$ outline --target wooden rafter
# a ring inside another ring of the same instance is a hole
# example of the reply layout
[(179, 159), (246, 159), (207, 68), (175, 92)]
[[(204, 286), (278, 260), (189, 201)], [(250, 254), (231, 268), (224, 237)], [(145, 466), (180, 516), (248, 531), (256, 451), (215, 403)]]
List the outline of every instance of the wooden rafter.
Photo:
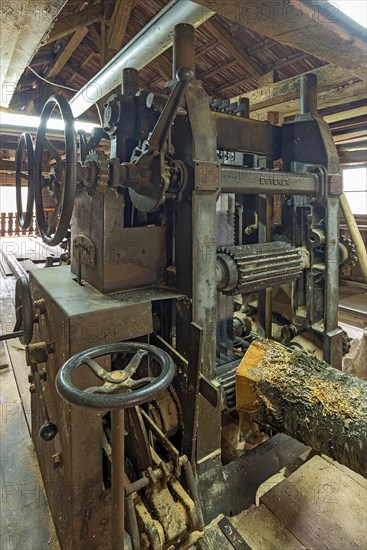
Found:
[(237, 60), (229, 60), (231, 61), (226, 61), (216, 65), (205, 71), (200, 73), (199, 76), (201, 80), (204, 80), (211, 77), (216, 75), (217, 73), (222, 71), (223, 69), (227, 69), (237, 64)]
[(89, 26), (100, 20), (102, 16), (101, 11), (101, 6), (97, 4), (70, 16), (57, 20), (47, 39), (47, 43), (49, 43), (62, 38), (77, 31), (81, 27)]
[(93, 24), (89, 26), (89, 32), (90, 36), (99, 50), (100, 47), (101, 45), (101, 36), (97, 29), (95, 24)]
[(229, 33), (225, 30), (220, 21), (212, 17), (210, 20), (206, 22), (206, 28), (210, 33), (214, 35), (230, 54), (239, 64), (245, 68), (249, 75), (258, 77), (263, 74), (263, 70), (251, 56), (241, 49), (239, 43), (231, 37)]
[(114, 51), (118, 51), (121, 49), (125, 36), (128, 23), (137, 0), (130, 0), (126, 2), (122, 1), (116, 2), (112, 17), (110, 23), (107, 39), (109, 49)]
[(88, 27), (82, 27), (76, 31), (65, 46), (61, 49), (59, 53), (56, 57), (47, 71), (46, 76), (48, 78), (57, 76), (61, 70), (70, 58), (81, 43), (88, 32)]
[(338, 9), (337, 2), (333, 3), (310, 2), (309, 0), (289, 0), (285, 2), (248, 2), (248, 0), (238, 0), (232, 3), (225, 0), (194, 0), (199, 4), (203, 5), (214, 11), (220, 16), (282, 43), (305, 52), (334, 65), (351, 71), (362, 79), (366, 79), (366, 49), (363, 28), (346, 17)]
[(161, 54), (159, 57), (154, 60), (154, 67), (162, 74), (164, 78), (168, 81), (172, 79), (172, 63), (167, 57), (165, 54)]

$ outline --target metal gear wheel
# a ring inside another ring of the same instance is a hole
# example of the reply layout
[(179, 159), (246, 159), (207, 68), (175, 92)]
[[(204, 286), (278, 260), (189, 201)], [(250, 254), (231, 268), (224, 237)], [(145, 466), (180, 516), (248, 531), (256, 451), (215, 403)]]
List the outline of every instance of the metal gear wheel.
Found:
[(341, 233), (339, 239), (339, 259), (340, 269), (341, 273), (345, 273), (349, 271), (353, 267), (354, 267), (358, 259), (356, 250), (355, 246), (350, 239), (346, 238), (344, 234)]

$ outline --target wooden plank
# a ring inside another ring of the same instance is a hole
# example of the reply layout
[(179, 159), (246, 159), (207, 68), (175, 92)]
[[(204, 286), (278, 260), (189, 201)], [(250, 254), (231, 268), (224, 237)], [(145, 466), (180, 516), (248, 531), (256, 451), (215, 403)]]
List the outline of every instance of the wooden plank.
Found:
[[(324, 116), (326, 122), (333, 127), (337, 127), (337, 123), (341, 121), (353, 119), (357, 119), (359, 123), (359, 121), (366, 121), (367, 111), (367, 105), (362, 105), (362, 106), (350, 109), (344, 110), (339, 112)], [(351, 123), (354, 121), (350, 121)]]
[(101, 6), (97, 4), (81, 11), (79, 11), (67, 17), (57, 20), (47, 39), (47, 43), (49, 43), (62, 38), (77, 31), (80, 27), (89, 26), (101, 19)]
[(162, 54), (154, 60), (154, 65), (164, 77), (169, 82), (172, 78), (172, 61), (167, 58), (165, 54)]
[(259, 77), (258, 82), (258, 87), (261, 88), (266, 87), (264, 86), (272, 85), (275, 81), (275, 74), (273, 70), (272, 70), (268, 72)]
[(347, 151), (343, 151), (340, 155), (340, 163), (343, 165), (362, 164), (366, 165), (367, 163), (367, 159), (366, 150), (362, 150), (360, 151), (355, 151), (351, 152)]
[(315, 550), (321, 549), (326, 550), (344, 548), (350, 550), (357, 549), (361, 550), (367, 548), (367, 534), (365, 526), (365, 521), (367, 510), (367, 498), (366, 490), (358, 483), (331, 463), (318, 456), (316, 456), (263, 496), (261, 500), (293, 534), (304, 545)]
[(236, 516), (230, 519), (231, 522), (250, 547), (254, 550), (262, 549), (271, 550), (279, 550), (280, 548), (290, 550), (301, 550), (305, 548), (290, 531), (285, 526), (263, 503), (259, 507), (253, 506)]
[(13, 274), (9, 266), (6, 261), (5, 262), (4, 259), (0, 260), (0, 264), (5, 277), (9, 276), (13, 276)]
[(108, 32), (108, 37), (107, 39), (109, 48), (117, 52), (121, 49), (123, 41), (125, 37), (127, 27), (133, 10), (138, 0), (130, 0), (128, 1), (117, 1), (115, 5)]
[(286, 2), (248, 2), (248, 0), (239, 0), (233, 3), (226, 0), (195, 0), (199, 3), (214, 11), (220, 16), (237, 24), (283, 43), (340, 67), (351, 71), (366, 80), (366, 69), (364, 28), (353, 21), (339, 11), (336, 3), (318, 3), (304, 2), (300, 0), (290, 0)]
[(77, 30), (70, 39), (66, 45), (60, 51), (47, 71), (46, 76), (48, 78), (57, 76), (61, 70), (65, 65), (74, 52), (78, 47), (81, 43), (88, 32), (88, 27), (84, 26)]
[(245, 68), (249, 75), (256, 76), (263, 75), (264, 71), (256, 61), (252, 59), (250, 55), (241, 48), (238, 42), (231, 37), (222, 25), (219, 20), (215, 18), (212, 18), (206, 22), (206, 29), (218, 39), (219, 41), (236, 61)]
[(89, 26), (89, 33), (91, 37), (98, 49), (100, 49), (101, 43), (101, 37), (99, 32), (94, 24), (93, 24)]

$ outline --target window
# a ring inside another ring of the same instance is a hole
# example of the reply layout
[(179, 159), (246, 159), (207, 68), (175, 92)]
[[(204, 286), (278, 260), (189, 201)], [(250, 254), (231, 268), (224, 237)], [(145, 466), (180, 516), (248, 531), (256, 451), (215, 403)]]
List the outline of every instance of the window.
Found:
[[(5, 186), (0, 186), (0, 211), (7, 213), (12, 212), (16, 212), (16, 191), (15, 187)], [(22, 197), (23, 209), (25, 210), (26, 206), (27, 194), (27, 187), (22, 187)]]
[(367, 167), (359, 168), (351, 168), (343, 170), (343, 181), (345, 194), (353, 214), (360, 215), (367, 215)]

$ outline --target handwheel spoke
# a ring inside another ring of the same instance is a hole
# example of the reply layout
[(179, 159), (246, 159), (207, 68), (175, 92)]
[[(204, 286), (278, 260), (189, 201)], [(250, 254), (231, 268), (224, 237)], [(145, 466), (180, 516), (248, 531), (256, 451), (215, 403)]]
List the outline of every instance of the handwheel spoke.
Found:
[[(110, 373), (108, 372), (100, 366), (97, 362), (92, 359), (88, 358), (84, 358), (86, 359), (83, 359), (83, 364), (87, 365), (99, 379), (103, 380), (107, 380), (106, 379)], [(90, 388), (88, 391), (92, 389), (94, 388)]]
[(58, 198), (57, 203), (53, 212), (50, 216), (48, 222), (47, 233), (50, 235), (53, 230), (56, 226), (57, 220), (57, 218), (59, 214), (62, 203), (62, 195), (60, 194)]
[(123, 372), (126, 376), (126, 380), (132, 377), (136, 372), (143, 358), (148, 356), (148, 352), (144, 350), (139, 350), (134, 356), (129, 363), (123, 370)]
[(117, 389), (124, 386), (106, 382), (101, 386), (97, 386), (86, 389), (85, 392), (94, 394), (95, 393), (111, 393)]
[(46, 136), (43, 136), (44, 143), (47, 149), (51, 155), (56, 161), (58, 163), (63, 163), (63, 161), (60, 154), (57, 150), (49, 140)]
[(129, 388), (132, 389), (137, 389), (153, 382), (154, 381), (154, 377), (147, 377), (137, 380), (129, 379), (124, 382), (124, 386)]

